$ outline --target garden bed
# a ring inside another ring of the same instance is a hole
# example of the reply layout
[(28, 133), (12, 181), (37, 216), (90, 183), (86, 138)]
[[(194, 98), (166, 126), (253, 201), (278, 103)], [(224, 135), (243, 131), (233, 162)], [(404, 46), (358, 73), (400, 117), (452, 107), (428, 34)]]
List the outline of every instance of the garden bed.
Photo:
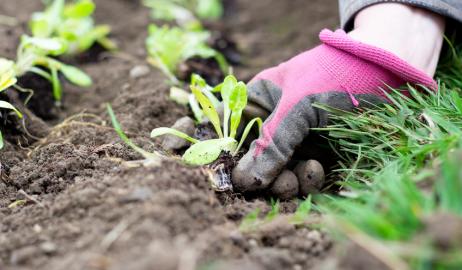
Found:
[[(38, 99), (30, 109), (43, 118), (28, 120), (39, 126), (19, 135), (15, 132), (6, 135), (6, 145), (0, 155), (0, 269), (312, 269), (326, 262), (333, 253), (332, 242), (325, 232), (292, 225), (281, 216), (251, 233), (244, 233), (239, 229), (242, 219), (258, 207), (265, 213), (270, 211), (272, 205), (263, 198), (246, 199), (240, 194), (217, 193), (212, 190), (205, 172), (199, 168), (187, 167), (175, 161), (164, 161), (159, 167), (131, 167), (125, 162), (142, 158), (121, 141), (111, 126), (105, 108), (107, 102), (111, 103), (120, 122), (129, 136), (139, 145), (147, 150), (157, 148), (149, 138), (149, 133), (153, 128), (172, 125), (177, 119), (189, 114), (188, 109), (168, 99), (169, 86), (164, 75), (152, 68), (149, 73), (139, 77), (129, 75), (133, 68), (147, 65), (145, 48), (146, 28), (150, 21), (149, 10), (136, 1), (126, 0), (97, 0), (96, 18), (99, 23), (107, 23), (113, 28), (112, 37), (118, 44), (121, 52), (115, 54), (103, 53), (76, 60), (79, 66), (94, 79), (94, 85), (88, 89), (82, 89), (66, 83), (62, 107), (51, 112), (43, 112), (41, 105), (47, 99)], [(219, 27), (236, 42), (242, 54), (242, 64), (234, 69), (240, 80), (248, 80), (263, 68), (272, 66), (318, 43), (317, 34), (322, 27), (336, 27), (337, 0), (318, 0), (264, 1), (226, 0), (226, 13)], [(16, 17), (19, 21), (17, 26), (0, 26), (0, 32), (4, 38), (0, 42), (0, 55), (13, 59), (20, 34), (26, 32), (26, 23), (32, 12), (42, 8), (39, 0), (16, 0), (0, 4), (0, 14)], [(293, 213), (297, 207), (296, 202), (282, 202), (281, 213)], [(8, 207), (13, 203), (25, 199), (26, 204), (18, 207)], [(24, 81), (28, 86), (35, 81)], [(312, 219), (315, 224), (318, 219), (316, 215)]]

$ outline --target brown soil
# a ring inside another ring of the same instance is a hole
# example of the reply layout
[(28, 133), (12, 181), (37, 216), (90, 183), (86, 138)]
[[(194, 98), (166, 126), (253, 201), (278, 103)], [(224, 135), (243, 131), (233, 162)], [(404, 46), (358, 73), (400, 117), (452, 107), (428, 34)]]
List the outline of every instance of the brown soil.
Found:
[[(149, 75), (135, 79), (129, 77), (130, 70), (137, 65), (145, 65), (144, 41), (149, 20), (149, 11), (134, 0), (97, 0), (96, 21), (111, 25), (113, 29), (112, 37), (119, 44), (120, 52), (115, 54), (98, 53), (96, 59), (78, 58), (75, 63), (94, 78), (94, 85), (86, 90), (65, 83), (63, 106), (44, 122), (31, 114), (27, 119), (27, 127), (20, 145), (10, 134), (0, 157), (0, 269), (237, 269), (311, 269), (325, 259), (331, 251), (331, 242), (323, 231), (290, 225), (283, 216), (249, 234), (238, 231), (239, 223), (245, 215), (258, 207), (265, 213), (270, 210), (269, 203), (260, 198), (249, 200), (235, 194), (216, 193), (211, 189), (207, 175), (199, 168), (192, 168), (167, 160), (157, 167), (128, 166), (127, 162), (141, 158), (123, 143), (110, 126), (105, 110), (105, 103), (110, 102), (126, 132), (139, 145), (149, 151), (157, 147), (149, 139), (149, 131), (155, 127), (170, 126), (179, 118), (189, 113), (187, 109), (169, 100), (166, 79), (159, 71), (153, 69)], [(337, 8), (335, 0), (295, 0), (287, 1), (273, 0), (259, 1), (237, 0), (227, 1), (227, 13), (222, 26), (241, 51), (242, 64), (234, 70), (241, 79), (248, 79), (260, 70), (278, 63), (318, 43), (316, 34), (323, 27), (335, 27)], [(19, 35), (27, 31), (26, 22), (30, 13), (41, 8), (40, 0), (18, 0), (0, 2), (0, 14), (17, 17), (19, 23), (16, 27), (0, 26), (0, 55), (13, 58)], [(281, 207), (284, 213), (294, 212), (297, 202), (284, 202)]]

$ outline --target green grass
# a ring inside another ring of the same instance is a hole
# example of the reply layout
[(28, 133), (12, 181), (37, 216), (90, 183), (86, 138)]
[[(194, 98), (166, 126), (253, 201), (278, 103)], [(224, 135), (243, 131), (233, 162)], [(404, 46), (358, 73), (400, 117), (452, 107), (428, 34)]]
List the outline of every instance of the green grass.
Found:
[[(336, 172), (342, 176), (343, 181), (338, 183), (344, 188), (339, 195), (322, 195), (315, 198), (316, 208), (322, 212), (333, 221), (331, 227), (337, 234), (357, 243), (369, 250), (371, 254), (392, 268), (399, 266), (411, 269), (462, 269), (462, 257), (457, 255), (462, 249), (462, 241), (446, 249), (442, 249), (434, 242), (431, 233), (424, 234), (426, 219), (440, 213), (448, 213), (462, 219), (462, 167), (460, 163), (462, 156), (462, 58), (457, 54), (462, 49), (451, 47), (436, 75), (441, 79), (440, 91), (436, 94), (427, 89), (419, 91), (409, 85), (410, 98), (395, 91), (389, 95), (392, 103), (353, 113), (341, 112), (328, 108), (323, 108), (333, 113), (334, 124), (324, 129), (328, 132), (330, 141), (340, 158), (340, 165)], [(378, 250), (387, 252), (373, 252)]]

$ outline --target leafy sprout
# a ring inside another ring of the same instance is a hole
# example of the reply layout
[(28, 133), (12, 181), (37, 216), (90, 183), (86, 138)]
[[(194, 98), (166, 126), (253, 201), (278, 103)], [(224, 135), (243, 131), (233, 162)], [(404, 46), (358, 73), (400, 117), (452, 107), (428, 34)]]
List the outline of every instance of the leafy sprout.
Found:
[(53, 90), (53, 95), (58, 105), (60, 103), (62, 96), (62, 86), (58, 74), (62, 73), (64, 77), (74, 84), (83, 87), (87, 87), (92, 84), (92, 80), (89, 76), (79, 69), (73, 66), (65, 64), (51, 57), (54, 56), (59, 55), (66, 50), (66, 43), (62, 42), (62, 40), (57, 38), (42, 38), (23, 35), (17, 51), (17, 59), (14, 67), (16, 76), (19, 77), (29, 72), (34, 73), (48, 80), (52, 84)]
[(214, 58), (218, 63), (223, 72), (227, 72), (228, 66), (224, 56), (210, 47), (207, 43), (207, 41), (210, 37), (210, 32), (203, 30), (190, 30), (177, 27), (170, 27), (166, 25), (162, 27), (152, 24), (151, 23), (148, 30), (149, 34), (146, 40), (146, 45), (149, 57), (148, 58), (149, 63), (155, 66), (168, 76), (173, 83), (178, 84), (179, 82), (175, 75), (179, 64), (193, 57), (210, 58)]
[(32, 15), (29, 26), (34, 37), (43, 38), (56, 38), (61, 40), (65, 45), (65, 50), (61, 53), (72, 55), (78, 54), (86, 51), (91, 48), (94, 44), (98, 43), (107, 50), (113, 50), (117, 47), (108, 37), (111, 30), (108, 25), (95, 25), (92, 15), (95, 9), (95, 5), (92, 0), (78, 0), (65, 5), (65, 0), (53, 0), (43, 12), (37, 12)]
[[(242, 82), (238, 82), (234, 76), (231, 75), (226, 77), (223, 83), (217, 86), (210, 91), (206, 85), (205, 81), (197, 75), (192, 79), (191, 90), (195, 98), (200, 105), (202, 114), (208, 119), (213, 126), (219, 138), (210, 140), (200, 141), (191, 138), (187, 135), (171, 128), (160, 128), (154, 129), (151, 133), (152, 138), (168, 134), (180, 137), (191, 142), (192, 146), (187, 150), (183, 156), (183, 160), (187, 163), (193, 165), (204, 165), (212, 163), (219, 157), (222, 152), (228, 152), (235, 156), (238, 152), (256, 122), (261, 130), (262, 120), (259, 118), (255, 118), (248, 123), (243, 132), (239, 143), (236, 138), (239, 125), (241, 121), (242, 113), (247, 104), (247, 86)], [(210, 92), (215, 92), (220, 93), (223, 100), (222, 103), (224, 110), (223, 122), (221, 122), (220, 117), (217, 111), (217, 105), (214, 97)], [(220, 125), (223, 124), (223, 131)]]
[(189, 27), (200, 24), (199, 19), (212, 19), (212, 20), (220, 18), (223, 14), (223, 8), (221, 0), (144, 0), (143, 2), (145, 6), (151, 8), (152, 12), (151, 14), (154, 19), (169, 21), (175, 20), (179, 25)]
[[(15, 75), (14, 66), (14, 62), (6, 59), (0, 58), (0, 93), (4, 91), (15, 84), (16, 84), (17, 80)], [(0, 99), (0, 108), (13, 111), (19, 118), (22, 118), (22, 113), (16, 109), (13, 105), (6, 101)], [(0, 132), (0, 149), (4, 148), (3, 137), (1, 131)]]

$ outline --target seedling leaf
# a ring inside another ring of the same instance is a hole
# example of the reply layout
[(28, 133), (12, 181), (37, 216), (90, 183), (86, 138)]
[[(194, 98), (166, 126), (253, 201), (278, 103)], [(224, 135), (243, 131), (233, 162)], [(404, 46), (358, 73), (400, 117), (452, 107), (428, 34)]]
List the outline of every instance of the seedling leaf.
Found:
[(191, 137), (184, 133), (174, 129), (162, 127), (163, 128), (157, 128), (151, 131), (151, 138), (155, 138), (160, 136), (168, 134), (176, 136), (188, 141), (194, 144), (199, 142), (198, 140)]
[(235, 77), (230, 75), (226, 77), (224, 81), (221, 85), (221, 94), (223, 101), (224, 111), (223, 124), (224, 136), (228, 137), (229, 135), (229, 121), (231, 114), (231, 108), (230, 104), (231, 96), (236, 87), (237, 81)]
[(221, 130), (220, 119), (215, 107), (214, 106), (212, 102), (204, 95), (200, 89), (192, 85), (191, 84), (191, 88), (192, 92), (202, 108), (202, 110), (205, 115), (210, 121), (214, 127), (219, 137), (222, 138), (224, 137), (222, 132)]
[(7, 109), (14, 111), (19, 118), (22, 118), (23, 117), (22, 113), (18, 110), (11, 104), (8, 102), (0, 100), (0, 108)]
[(238, 146), (235, 151), (234, 154), (237, 154), (241, 148), (246, 139), (254, 124), (257, 123), (260, 132), (261, 132), (263, 124), (263, 122), (261, 118), (255, 118), (249, 122), (244, 130), (243, 135), (242, 133), (241, 139)]
[(196, 11), (198, 15), (200, 18), (209, 19), (219, 19), (223, 14), (223, 6), (221, 2), (221, 0), (198, 0), (197, 3)]
[(56, 68), (57, 67), (52, 66), (50, 67), (51, 75), (51, 80), (53, 91), (53, 95), (56, 101), (60, 101), (62, 97), (62, 90), (60, 80), (59, 82), (58, 72)]
[(259, 219), (259, 215), (261, 211), (259, 208), (257, 208), (251, 212), (244, 217), (240, 224), (239, 229), (241, 231), (250, 231), (256, 229), (260, 223)]
[(187, 150), (183, 156), (183, 160), (187, 163), (191, 165), (197, 165), (197, 166), (210, 164), (217, 159), (223, 151), (231, 152), (234, 151), (237, 145), (237, 141), (231, 138), (223, 138), (219, 139), (215, 139), (204, 141), (199, 142), (193, 145)]
[(231, 112), (232, 112), (231, 117), (231, 130), (230, 137), (235, 138), (237, 131), (239, 125), (241, 120), (243, 110), (247, 105), (247, 90), (246, 86), (243, 82), (239, 82), (235, 87), (230, 97), (230, 104), (229, 104)]
[(111, 119), (112, 124), (116, 132), (122, 140), (123, 141), (134, 150), (143, 156), (145, 159), (153, 161), (159, 161), (159, 157), (156, 153), (152, 153), (148, 152), (134, 144), (123, 131), (123, 130), (114, 113), (110, 104), (107, 104), (107, 110), (109, 115)]
[(271, 221), (279, 215), (280, 209), (280, 204), (279, 200), (277, 200), (271, 199), (271, 209), (265, 217), (264, 222), (269, 222)]
[(92, 15), (95, 9), (95, 4), (90, 0), (81, 0), (69, 5), (67, 5), (64, 10), (64, 15), (65, 17), (76, 18), (82, 18), (87, 17)]
[(92, 85), (92, 79), (85, 73), (81, 70), (75, 67), (68, 65), (64, 65), (64, 64), (60, 66), (60, 70), (69, 81), (76, 85), (83, 87), (88, 87)]

